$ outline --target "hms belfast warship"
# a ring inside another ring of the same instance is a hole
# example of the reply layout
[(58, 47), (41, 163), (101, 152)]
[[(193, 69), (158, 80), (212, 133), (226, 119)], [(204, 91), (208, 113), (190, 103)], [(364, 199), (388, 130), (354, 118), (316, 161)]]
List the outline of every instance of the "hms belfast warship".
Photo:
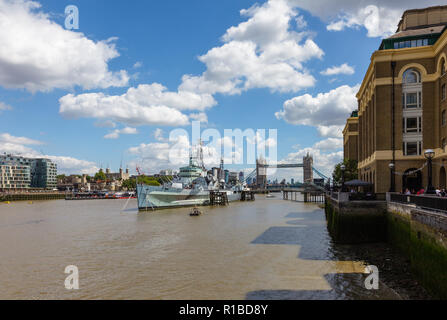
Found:
[[(202, 143), (200, 143), (196, 155), (191, 152), (188, 166), (180, 168), (179, 174), (171, 181), (161, 186), (151, 186), (143, 184), (137, 184), (137, 191), (138, 207), (140, 211), (192, 206), (200, 206), (210, 204), (210, 191), (216, 191), (225, 192), (229, 202), (240, 200), (243, 187), (242, 183), (232, 186), (226, 185), (223, 179), (217, 175), (208, 174), (204, 165)], [(221, 161), (221, 167), (220, 171), (223, 172), (223, 161)]]

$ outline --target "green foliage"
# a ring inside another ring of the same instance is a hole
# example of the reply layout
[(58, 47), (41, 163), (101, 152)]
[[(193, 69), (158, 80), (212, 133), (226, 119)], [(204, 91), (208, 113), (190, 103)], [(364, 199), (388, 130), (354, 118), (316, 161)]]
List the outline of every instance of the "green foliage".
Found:
[(358, 165), (357, 161), (348, 159), (346, 159), (342, 162), (337, 164), (334, 169), (333, 174), (333, 181), (336, 183), (340, 184), (342, 179), (342, 174), (341, 165), (344, 164), (346, 168), (345, 171), (345, 181), (349, 181), (351, 180), (358, 179)]
[(62, 175), (57, 175), (56, 179), (57, 177), (57, 180), (59, 180), (63, 179), (67, 176), (64, 174), (60, 174)]
[(143, 176), (138, 176), (138, 183), (140, 184), (144, 184), (154, 186), (159, 186), (161, 185), (157, 178), (148, 176), (141, 175)]
[[(138, 184), (143, 184), (153, 186), (160, 186), (161, 184), (158, 178), (142, 175), (138, 177)], [(127, 190), (132, 190), (136, 188), (136, 178), (130, 178), (130, 179), (123, 181), (122, 185), (123, 187), (129, 189)]]
[(95, 174), (94, 179), (96, 181), (106, 181), (107, 178), (106, 177), (105, 173), (101, 170)]
[(134, 190), (136, 187), (136, 180), (132, 178), (130, 179), (126, 179), (128, 180), (123, 181), (122, 186), (123, 188), (127, 188), (129, 190)]

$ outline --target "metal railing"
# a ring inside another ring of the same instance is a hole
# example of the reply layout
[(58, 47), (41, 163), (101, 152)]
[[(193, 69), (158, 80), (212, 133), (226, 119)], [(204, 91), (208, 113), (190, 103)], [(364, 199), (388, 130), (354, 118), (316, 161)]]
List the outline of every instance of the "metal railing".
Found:
[(376, 194), (368, 193), (350, 193), (349, 196), (349, 200), (352, 201), (372, 201), (377, 200), (377, 196)]
[(425, 209), (447, 212), (447, 198), (443, 197), (436, 196), (418, 195), (409, 195), (392, 193), (390, 196), (390, 201), (395, 202), (407, 204), (412, 204), (418, 207)]
[[(386, 194), (382, 193), (360, 193), (358, 192), (354, 193), (346, 192), (342, 192), (345, 196), (345, 201), (385, 201), (386, 199)], [(340, 200), (340, 192), (330, 191), (326, 192), (335, 200)]]

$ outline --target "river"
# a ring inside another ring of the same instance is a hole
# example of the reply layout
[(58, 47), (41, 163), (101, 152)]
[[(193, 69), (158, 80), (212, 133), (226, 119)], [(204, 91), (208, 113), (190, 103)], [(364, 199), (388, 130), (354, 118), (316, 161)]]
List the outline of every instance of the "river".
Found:
[[(110, 200), (18, 202), (0, 205), (0, 299), (397, 299), (401, 297), (381, 282), (378, 290), (366, 290), (365, 285), (365, 262), (348, 260), (337, 252), (326, 229), (324, 211), (316, 205), (281, 200), (276, 198), (271, 199), (258, 195), (255, 202), (237, 202), (225, 207), (203, 207), (201, 217), (190, 217), (188, 208), (139, 213), (136, 209), (136, 200)], [(66, 290), (64, 268), (74, 264), (79, 270), (79, 290)]]

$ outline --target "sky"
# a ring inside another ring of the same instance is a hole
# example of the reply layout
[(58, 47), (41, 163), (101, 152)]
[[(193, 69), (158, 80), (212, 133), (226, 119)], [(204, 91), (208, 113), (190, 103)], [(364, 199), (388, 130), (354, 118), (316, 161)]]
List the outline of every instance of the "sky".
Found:
[[(172, 150), (177, 147), (190, 150), (192, 123), (199, 120), (202, 130), (216, 130), (222, 135), (221, 144), (229, 143), (224, 137), (224, 129), (266, 130), (266, 137), (258, 136), (248, 142), (276, 149), (276, 161), (284, 163), (300, 163), (307, 152), (314, 156), (314, 166), (329, 176), (334, 165), (343, 159), (342, 131), (346, 119), (357, 107), (356, 94), (369, 65), (371, 55), (380, 45), (382, 39), (394, 33), (404, 10), (420, 7), (420, 1), (350, 0), (275, 0), (259, 1), (237, 0), (167, 0), (161, 1), (53, 0), (49, 1), (0, 0), (0, 153), (10, 153), (33, 157), (48, 157), (57, 163), (59, 174), (92, 174), (102, 167), (117, 171), (120, 166), (134, 172), (137, 165), (144, 173), (153, 174), (165, 168), (178, 168), (186, 159), (175, 156)], [(233, 150), (239, 154), (242, 163), (232, 164), (225, 158), (226, 166), (231, 169), (249, 171), (255, 166), (244, 159), (244, 150)], [(296, 169), (284, 169), (273, 173), (272, 177), (300, 179), (303, 173)], [(78, 29), (70, 29), (74, 20), (64, 12), (68, 5), (75, 5), (78, 11)], [(210, 166), (219, 161), (210, 143), (207, 147)], [(423, 6), (438, 5), (443, 3), (427, 0)], [(276, 137), (268, 135), (269, 129), (276, 129)]]

